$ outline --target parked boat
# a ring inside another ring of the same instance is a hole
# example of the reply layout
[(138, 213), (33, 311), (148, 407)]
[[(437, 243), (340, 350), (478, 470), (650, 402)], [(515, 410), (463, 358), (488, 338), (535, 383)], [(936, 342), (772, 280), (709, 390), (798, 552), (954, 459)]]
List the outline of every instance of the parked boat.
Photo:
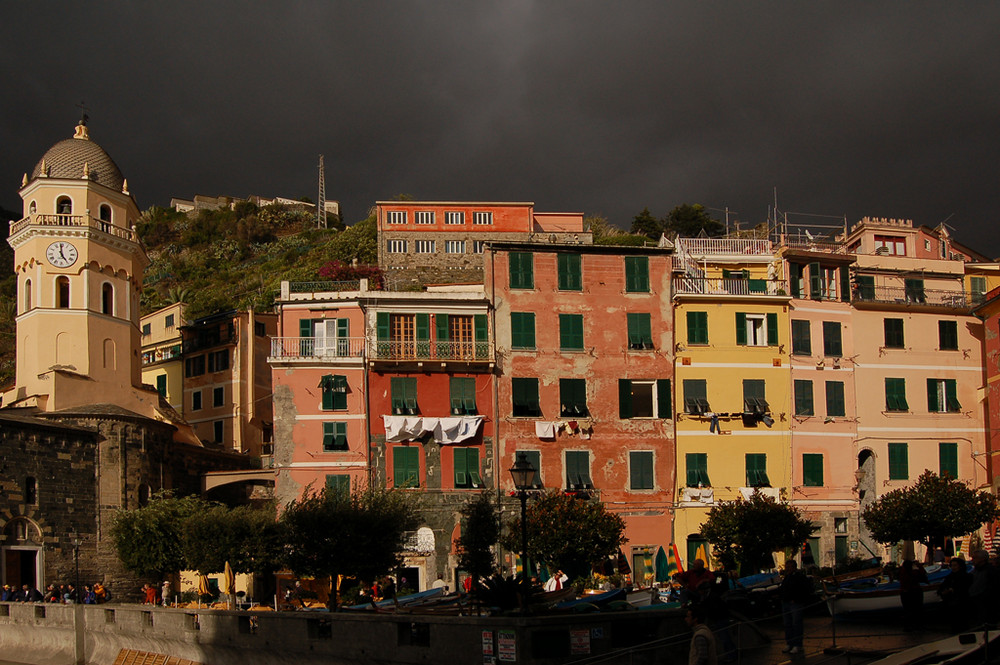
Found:
[(895, 653), (869, 665), (970, 665), (974, 663), (987, 662), (988, 653), (1000, 648), (1000, 634), (991, 633), (987, 644), (985, 633), (965, 633), (926, 643)]
[[(874, 571), (862, 571), (854, 577), (829, 578), (822, 580), (826, 603), (830, 614), (835, 616), (859, 612), (880, 611), (902, 609), (899, 580), (887, 581), (874, 574)], [(937, 591), (950, 569), (939, 565), (930, 565), (925, 568), (929, 582), (920, 584), (923, 591), (923, 602), (925, 606), (942, 601)]]

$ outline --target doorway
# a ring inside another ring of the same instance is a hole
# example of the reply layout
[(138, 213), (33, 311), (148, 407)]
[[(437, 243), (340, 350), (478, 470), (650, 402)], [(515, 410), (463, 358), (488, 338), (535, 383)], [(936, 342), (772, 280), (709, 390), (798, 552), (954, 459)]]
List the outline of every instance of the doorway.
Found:
[(22, 585), (28, 584), (35, 588), (39, 588), (42, 583), (39, 577), (39, 550), (34, 548), (6, 547), (3, 551), (3, 583), (9, 585), (15, 589), (20, 589)]

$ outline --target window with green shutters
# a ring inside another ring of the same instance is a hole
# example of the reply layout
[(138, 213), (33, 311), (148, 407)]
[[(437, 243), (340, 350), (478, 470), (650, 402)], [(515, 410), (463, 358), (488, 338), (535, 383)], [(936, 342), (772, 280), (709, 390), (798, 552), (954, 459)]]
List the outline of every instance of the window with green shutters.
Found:
[(813, 383), (811, 380), (794, 380), (794, 392), (795, 416), (814, 416)]
[(829, 417), (846, 417), (845, 392), (845, 384), (841, 381), (825, 381), (826, 401), (826, 415)]
[(736, 337), (737, 345), (744, 346), (776, 346), (778, 342), (777, 313), (755, 314), (738, 312), (735, 314), (736, 320)]
[(682, 385), (684, 400), (684, 411), (689, 414), (698, 415), (710, 412), (711, 408), (707, 400), (707, 381), (704, 379), (684, 379)]
[(708, 335), (707, 312), (690, 311), (686, 313), (687, 331), (687, 340), (688, 344), (696, 344), (701, 345), (708, 344)]
[(672, 418), (670, 385), (670, 379), (646, 380), (639, 380), (619, 379), (619, 415), (620, 419), (645, 418), (659, 418), (668, 419)]
[(901, 412), (909, 411), (905, 393), (905, 379), (901, 378), (885, 378), (886, 411)]
[(654, 456), (652, 451), (630, 451), (629, 456), (630, 486), (630, 490), (650, 490), (654, 489), (654, 475), (653, 470)]
[(581, 254), (559, 253), (557, 257), (558, 289), (564, 291), (582, 291)]
[(450, 377), (450, 395), (451, 413), (454, 415), (471, 415), (477, 413), (476, 398), (476, 385), (475, 378), (469, 377)]
[(957, 380), (953, 379), (927, 379), (928, 407), (928, 412), (961, 412), (961, 405), (957, 398)]
[(884, 345), (888, 348), (905, 348), (904, 333), (904, 324), (903, 319), (887, 318), (884, 321)]
[(418, 412), (417, 395), (417, 379), (414, 377), (392, 377), (390, 381), (392, 413), (396, 415), (416, 415)]
[(318, 387), (322, 390), (322, 410), (347, 410), (347, 394), (348, 390), (347, 377), (343, 375), (323, 375)]
[(803, 296), (805, 288), (804, 279), (804, 265), (790, 262), (789, 267), (789, 286), (792, 297), (799, 298)]
[(809, 487), (822, 487), (824, 484), (824, 466), (822, 454), (808, 453), (802, 454), (803, 478), (803, 485)]
[(985, 295), (987, 292), (987, 281), (985, 277), (979, 276), (972, 276), (970, 279), (970, 288), (971, 304), (976, 305), (981, 304), (985, 299)]
[(707, 460), (707, 453), (687, 453), (685, 456), (686, 474), (686, 487), (710, 487), (711, 483), (708, 475)]
[(791, 320), (792, 342), (792, 354), (796, 355), (811, 356), (811, 340), (810, 321), (806, 320)]
[(542, 489), (543, 487), (541, 476), (540, 451), (528, 451), (520, 450), (516, 452), (516, 457), (524, 454), (525, 458), (532, 466), (534, 470), (534, 474), (530, 483), (530, 489)]
[(840, 323), (835, 321), (823, 321), (824, 350), (824, 355), (828, 357), (839, 357), (843, 356), (842, 336), (842, 328)]
[(347, 437), (347, 422), (323, 422), (323, 448), (324, 452), (340, 451), (345, 451), (349, 449)]
[(454, 488), (481, 488), (483, 485), (480, 474), (479, 449), (471, 447), (453, 447), (454, 461)]
[(156, 377), (156, 390), (161, 396), (166, 397), (167, 389), (167, 375), (161, 374)]
[(876, 296), (875, 283), (875, 279), (873, 275), (859, 275), (855, 277), (856, 289), (856, 299), (864, 301), (874, 301)]
[(904, 279), (904, 289), (907, 302), (926, 303), (926, 298), (923, 279)]
[(331, 474), (325, 476), (325, 484), (327, 489), (336, 492), (350, 492), (351, 486), (350, 479), (350, 475), (346, 474)]
[(510, 283), (509, 285), (511, 289), (534, 289), (533, 272), (533, 254), (529, 252), (510, 252), (509, 257)]
[(559, 314), (560, 351), (582, 351), (584, 347), (583, 332), (583, 315), (575, 314)]
[(938, 322), (939, 334), (939, 350), (958, 350), (958, 336), (957, 321), (952, 321), (942, 320)]
[(750, 413), (763, 414), (769, 412), (769, 407), (765, 397), (765, 381), (762, 379), (743, 379), (743, 391), (744, 413)]
[(947, 476), (954, 479), (958, 478), (958, 443), (939, 443), (939, 475), (943, 477)]
[(539, 386), (537, 378), (512, 378), (511, 382), (512, 392), (512, 415), (518, 417), (537, 417), (542, 416), (539, 401)]
[(746, 483), (748, 487), (770, 487), (770, 482), (767, 473), (766, 454), (762, 453), (745, 453)]
[(559, 379), (560, 403), (560, 415), (564, 417), (583, 417), (589, 414), (586, 395), (586, 379)]
[(393, 473), (394, 485), (397, 488), (412, 487), (419, 487), (419, 454), (420, 450), (419, 446), (398, 446), (393, 448)]
[(648, 257), (643, 256), (641, 257), (625, 257), (626, 288), (626, 292), (649, 292), (649, 270)]
[(904, 443), (888, 443), (889, 480), (904, 480), (908, 479), (908, 444)]
[(565, 455), (567, 474), (567, 489), (572, 490), (580, 490), (593, 489), (594, 486), (590, 476), (590, 455), (589, 451), (566, 451)]
[(635, 350), (650, 350), (654, 348), (651, 330), (651, 315), (648, 313), (627, 313), (627, 322), (628, 348)]
[(511, 312), (511, 349), (526, 349), (531, 350), (535, 349), (535, 313)]

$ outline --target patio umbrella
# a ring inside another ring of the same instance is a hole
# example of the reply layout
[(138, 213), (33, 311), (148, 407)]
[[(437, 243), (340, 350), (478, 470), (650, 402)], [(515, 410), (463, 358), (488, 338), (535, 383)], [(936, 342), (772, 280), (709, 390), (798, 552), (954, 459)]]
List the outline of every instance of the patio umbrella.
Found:
[(705, 565), (710, 567), (710, 560), (705, 545), (701, 544), (698, 548), (696, 554), (696, 558), (699, 558), (707, 564)]
[(235, 595), (235, 576), (229, 562), (226, 560), (224, 571), (224, 587), (229, 597), (230, 607), (231, 609)]
[(624, 575), (631, 574), (632, 571), (627, 558), (621, 550), (619, 550), (617, 562), (618, 573)]
[(655, 559), (655, 582), (669, 582), (672, 574), (678, 571), (671, 571), (670, 564), (664, 548), (661, 545), (658, 549)]
[(684, 570), (679, 553), (678, 547), (674, 542), (670, 545), (672, 561), (672, 569), (678, 572), (684, 572)]

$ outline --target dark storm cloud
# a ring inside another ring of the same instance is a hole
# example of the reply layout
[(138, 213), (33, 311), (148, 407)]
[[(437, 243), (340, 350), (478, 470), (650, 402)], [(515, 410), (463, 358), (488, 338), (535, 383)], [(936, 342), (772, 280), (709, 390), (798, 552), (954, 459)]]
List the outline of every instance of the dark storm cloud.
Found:
[(993, 219), (1000, 207), (996, 151), (1000, 110), (1000, 6), (994, 3), (542, 2), (121, 3), (20, 3), (4, 6), (0, 58), (2, 150), (0, 205), (16, 207), (18, 182), (53, 142), (70, 135), (81, 99), (90, 107), (92, 136), (118, 161), (142, 207), (196, 194), (315, 196), (317, 154), (326, 154), (328, 198), (342, 200), (348, 222), (359, 220), (374, 201), (404, 192), (425, 199), (530, 200), (542, 211), (572, 210), (605, 215), (623, 227), (644, 206), (659, 216), (683, 201), (734, 210), (745, 225), (764, 220), (776, 187), (779, 209), (816, 214), (907, 217), (931, 226), (947, 218), (965, 242), (1000, 255)]

